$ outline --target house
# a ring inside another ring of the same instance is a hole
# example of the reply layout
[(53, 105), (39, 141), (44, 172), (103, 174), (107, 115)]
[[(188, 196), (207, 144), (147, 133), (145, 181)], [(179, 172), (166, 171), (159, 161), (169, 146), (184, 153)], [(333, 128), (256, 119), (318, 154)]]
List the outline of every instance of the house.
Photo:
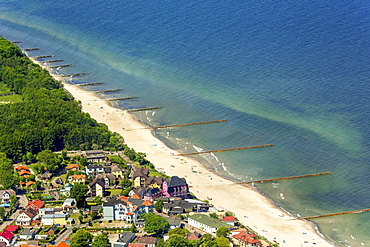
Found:
[(8, 231), (12, 233), (16, 233), (18, 231), (19, 227), (18, 225), (8, 225), (6, 229)]
[(119, 239), (115, 242), (113, 243), (113, 247), (124, 247), (128, 246), (128, 244), (132, 242), (136, 237), (137, 236), (133, 233), (129, 232), (124, 232), (119, 234)]
[(30, 177), (28, 176), (31, 175), (31, 172), (29, 171), (22, 170), (18, 173), (20, 177), (21, 176), (28, 178), (26, 177)]
[(163, 181), (162, 188), (162, 194), (166, 197), (174, 197), (187, 198), (189, 193), (189, 190), (188, 185), (185, 179), (186, 178), (179, 178), (178, 176), (175, 176)]
[(103, 174), (99, 174), (95, 177), (98, 179), (104, 182), (105, 186), (106, 187), (111, 185), (112, 184), (116, 184), (116, 179), (115, 175), (114, 175), (110, 173), (101, 173)]
[(85, 151), (86, 157), (88, 162), (90, 163), (103, 162), (106, 158), (106, 154), (105, 156), (104, 151), (100, 150), (87, 150), (89, 151)]
[(25, 229), (19, 234), (19, 238), (28, 240), (33, 239), (37, 232), (37, 229), (36, 231), (31, 229), (27, 229), (29, 228)]
[(18, 172), (22, 171), (26, 171), (30, 172), (30, 169), (27, 167), (23, 166), (19, 166), (14, 169)]
[(128, 247), (147, 247), (147, 245), (145, 244), (134, 243), (130, 243), (129, 242)]
[(123, 169), (116, 164), (114, 166), (113, 164), (111, 168), (111, 172), (117, 179), (121, 180), (124, 176), (124, 172), (125, 173)]
[[(164, 203), (163, 210), (163, 212), (170, 216), (171, 215), (175, 215), (183, 213), (198, 212), (207, 212), (209, 207), (210, 206), (206, 203), (198, 200), (190, 199), (181, 199), (175, 198), (177, 199), (167, 202), (169, 203)], [(163, 201), (163, 198), (159, 199)]]
[(39, 209), (39, 214), (41, 218), (45, 215), (49, 214), (53, 214), (62, 212), (64, 210), (61, 208), (43, 208)]
[(94, 179), (90, 184), (90, 193), (92, 197), (98, 196), (102, 197), (104, 196), (105, 188), (105, 183), (98, 179)]
[(149, 178), (148, 173), (149, 175), (149, 169), (145, 167), (140, 167), (136, 169), (135, 169), (132, 174), (133, 183), (133, 187), (145, 187), (145, 183), (148, 178)]
[(223, 221), (228, 224), (232, 226), (236, 225), (235, 224), (235, 217), (231, 216), (224, 216)]
[(50, 227), (44, 230), (44, 233), (48, 235), (54, 235), (58, 233), (60, 231), (58, 227), (54, 226)]
[(47, 245), (47, 247), (70, 247), (70, 245), (69, 245), (64, 241), (61, 242), (57, 245)]
[(69, 183), (73, 184), (78, 183), (83, 183), (83, 185), (86, 181), (86, 175), (71, 175), (73, 176), (69, 176), (68, 179)]
[(71, 164), (67, 166), (66, 169), (68, 171), (75, 171), (80, 169), (80, 167), (76, 164)]
[(157, 243), (157, 239), (154, 237), (137, 237), (135, 241), (136, 243), (140, 244), (144, 244), (148, 247), (155, 247), (156, 243)]
[(145, 213), (153, 212), (153, 203), (149, 201), (143, 200), (138, 198), (138, 199), (132, 197), (130, 198), (124, 196), (118, 197), (114, 197), (107, 198), (107, 202), (103, 202), (103, 212), (104, 216), (103, 220), (107, 221), (110, 220), (123, 220), (129, 223), (135, 222), (140, 214)]
[(111, 167), (104, 167), (103, 165), (97, 164), (93, 164), (86, 166), (85, 171), (87, 175), (92, 176), (96, 176), (103, 173), (111, 173)]
[(69, 218), (68, 219), (64, 213), (58, 213), (56, 214), (47, 214), (42, 217), (41, 222), (44, 225), (50, 226), (55, 225), (68, 225), (72, 224), (73, 219)]
[(161, 189), (157, 188), (148, 188), (142, 197), (144, 200), (148, 200), (153, 202), (155, 198), (160, 197), (162, 193)]
[(33, 209), (32, 207), (29, 207), (24, 210), (20, 211), (20, 213), (16, 219), (16, 221), (15, 219), (17, 225), (28, 226), (32, 224), (30, 223), (34, 220), (39, 218), (38, 216), (38, 212)]
[(24, 184), (26, 187), (32, 186), (33, 184), (37, 184), (33, 181), (29, 181)]
[(223, 227), (231, 228), (232, 227), (228, 224), (217, 219), (216, 219), (204, 214), (195, 214), (188, 217), (188, 224), (193, 227), (215, 236), (218, 228)]
[(14, 234), (5, 229), (4, 231), (0, 233), (0, 242), (5, 242), (8, 247), (12, 241), (12, 240), (14, 236)]
[(179, 228), (180, 228), (182, 223), (181, 222), (181, 218), (177, 217), (166, 217), (166, 219), (170, 225), (170, 229)]
[(153, 176), (151, 177), (149, 177), (145, 182), (145, 183), (147, 187), (160, 189), (162, 188), (162, 184), (163, 180), (161, 177)]
[(70, 211), (76, 208), (76, 200), (72, 198), (67, 198), (63, 203), (62, 207), (63, 211)]
[(196, 232), (191, 232), (193, 233), (190, 233), (185, 237), (189, 240), (196, 240), (200, 241), (202, 239), (202, 235), (201, 234)]
[(262, 244), (257, 235), (253, 233), (243, 232), (238, 233), (240, 234), (235, 235), (232, 237), (234, 241), (237, 245), (242, 247), (257, 246), (262, 246)]
[(14, 195), (15, 197), (16, 193), (14, 190), (10, 189), (6, 190), (0, 190), (0, 198), (2, 203), (5, 203), (10, 201), (10, 196), (13, 195)]
[(31, 208), (36, 211), (37, 211), (38, 213), (39, 209), (43, 208), (45, 204), (42, 200), (38, 199), (32, 201), (28, 201), (28, 206), (27, 204), (26, 208)]

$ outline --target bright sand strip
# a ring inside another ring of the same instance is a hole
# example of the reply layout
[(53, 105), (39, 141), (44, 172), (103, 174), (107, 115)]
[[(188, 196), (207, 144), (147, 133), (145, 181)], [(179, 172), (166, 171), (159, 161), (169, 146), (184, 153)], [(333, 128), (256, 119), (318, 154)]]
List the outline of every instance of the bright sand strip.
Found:
[[(185, 177), (190, 187), (190, 190), (200, 199), (205, 200), (212, 198), (210, 201), (217, 209), (224, 209), (233, 212), (242, 224), (250, 227), (260, 235), (266, 237), (269, 241), (274, 242), (274, 240), (282, 246), (296, 247), (307, 246), (317, 246), (324, 247), (333, 245), (327, 242), (317, 231), (314, 224), (308, 221), (298, 220), (285, 212), (275, 205), (271, 200), (260, 193), (250, 185), (241, 185), (221, 177), (205, 168), (199, 161), (185, 157), (172, 156), (180, 152), (170, 149), (162, 142), (153, 136), (151, 130), (145, 128), (146, 126), (137, 120), (135, 116), (126, 111), (111, 107), (102, 99), (96, 96), (93, 92), (85, 91), (74, 85), (63, 83), (66, 90), (70, 92), (77, 100), (81, 101), (83, 111), (89, 113), (91, 117), (98, 121), (107, 125), (111, 131), (121, 134), (124, 138), (126, 144), (138, 152), (142, 152), (147, 154), (147, 159), (155, 165), (156, 169), (165, 171), (167, 175), (172, 176), (176, 175), (180, 177)], [(39, 61), (32, 60), (36, 63), (45, 68)], [(54, 78), (61, 81), (61, 77), (54, 76)], [(198, 173), (191, 172), (193, 169)]]

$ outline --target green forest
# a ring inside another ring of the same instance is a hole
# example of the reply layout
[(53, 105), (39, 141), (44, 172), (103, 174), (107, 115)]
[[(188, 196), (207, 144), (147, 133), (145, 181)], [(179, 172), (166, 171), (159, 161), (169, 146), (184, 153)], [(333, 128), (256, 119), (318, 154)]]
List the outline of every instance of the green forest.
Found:
[(0, 152), (5, 153), (7, 157), (13, 160), (20, 160), (28, 153), (36, 154), (43, 150), (59, 151), (62, 150), (82, 150), (97, 149), (114, 150), (117, 148), (124, 148), (122, 144), (123, 139), (118, 134), (110, 132), (105, 124), (98, 123), (87, 114), (81, 111), (80, 102), (74, 100), (72, 96), (64, 89), (62, 84), (51, 77), (48, 71), (35, 64), (23, 54), (19, 48), (11, 42), (0, 37), (0, 84), (4, 85), (8, 91), (16, 93), (22, 99), (8, 104), (0, 104)]

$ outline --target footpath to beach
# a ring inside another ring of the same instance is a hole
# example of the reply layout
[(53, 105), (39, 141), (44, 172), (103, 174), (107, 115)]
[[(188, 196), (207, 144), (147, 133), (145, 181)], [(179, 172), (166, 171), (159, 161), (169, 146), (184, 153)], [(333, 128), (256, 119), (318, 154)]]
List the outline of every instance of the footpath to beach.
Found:
[[(167, 175), (171, 176), (175, 175), (186, 178), (192, 192), (200, 199), (207, 200), (207, 198), (212, 198), (211, 202), (216, 208), (227, 210), (233, 212), (238, 219), (245, 225), (250, 227), (260, 235), (266, 237), (269, 241), (278, 243), (282, 246), (296, 247), (307, 246), (318, 246), (323, 247), (330, 246), (334, 246), (324, 239), (317, 231), (314, 224), (308, 221), (298, 220), (285, 212), (275, 205), (271, 200), (260, 193), (250, 185), (241, 185), (221, 177), (205, 168), (200, 162), (190, 158), (173, 156), (179, 152), (170, 149), (162, 142), (154, 137), (151, 130), (145, 128), (146, 126), (137, 120), (134, 115), (123, 110), (112, 107), (92, 92), (83, 90), (80, 87), (63, 82), (62, 77), (54, 76), (55, 79), (62, 81), (66, 90), (70, 92), (76, 100), (81, 101), (82, 110), (101, 123), (105, 123), (111, 131), (119, 133), (124, 137), (125, 143), (136, 151), (146, 153), (149, 161), (153, 163), (158, 170), (165, 171)], [(38, 61), (33, 60), (34, 62), (47, 69)], [(193, 173), (194, 169), (198, 173)]]

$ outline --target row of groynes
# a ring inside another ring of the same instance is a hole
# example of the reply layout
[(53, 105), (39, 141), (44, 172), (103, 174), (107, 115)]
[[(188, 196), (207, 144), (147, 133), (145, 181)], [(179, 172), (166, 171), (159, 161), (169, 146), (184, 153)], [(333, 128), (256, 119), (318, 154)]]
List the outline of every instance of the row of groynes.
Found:
[[(247, 149), (267, 147), (273, 146), (273, 144), (265, 144), (263, 145), (257, 145), (244, 147), (224, 149), (198, 152), (190, 153), (177, 154), (174, 156), (186, 156), (210, 153), (230, 151)], [(262, 180), (240, 183), (238, 184), (248, 184), (259, 183), (289, 179), (315, 176), (331, 174), (331, 172), (325, 172), (323, 173), (319, 173), (304, 175), (295, 176), (280, 178)], [(146, 129), (156, 129), (165, 128), (187, 126), (194, 125), (207, 124), (209, 123), (224, 122), (228, 120), (216, 120), (214, 121), (208, 121), (193, 123), (181, 124), (161, 126), (149, 127)], [(304, 220), (325, 217), (355, 213), (359, 213), (363, 212), (370, 211), (370, 209), (364, 209), (360, 210), (350, 211), (345, 212), (314, 216), (309, 217), (305, 217), (297, 218)], [(149, 107), (145, 108), (130, 109), (126, 112), (134, 112), (159, 109), (163, 107)], [(86, 75), (86, 73), (76, 73), (74, 74), (58, 75), (64, 77), (69, 77)], [(119, 98), (107, 99), (107, 101), (134, 99), (139, 97), (126, 97), (124, 98)], [(39, 56), (31, 57), (34, 59), (40, 59), (54, 57), (54, 55), (42, 55), (44, 56)], [(120, 91), (123, 89), (112, 89), (110, 90), (106, 90), (94, 92), (97, 93), (102, 93)], [(91, 83), (80, 84), (79, 86), (85, 86), (103, 84), (99, 82), (95, 82)], [(40, 50), (40, 48), (28, 48), (20, 50), (24, 51), (29, 51)], [(48, 68), (69, 67), (74, 65), (60, 65), (58, 66), (51, 66)], [(47, 63), (60, 62), (64, 60), (50, 60), (41, 62)], [(22, 43), (17, 41), (12, 43)]]

